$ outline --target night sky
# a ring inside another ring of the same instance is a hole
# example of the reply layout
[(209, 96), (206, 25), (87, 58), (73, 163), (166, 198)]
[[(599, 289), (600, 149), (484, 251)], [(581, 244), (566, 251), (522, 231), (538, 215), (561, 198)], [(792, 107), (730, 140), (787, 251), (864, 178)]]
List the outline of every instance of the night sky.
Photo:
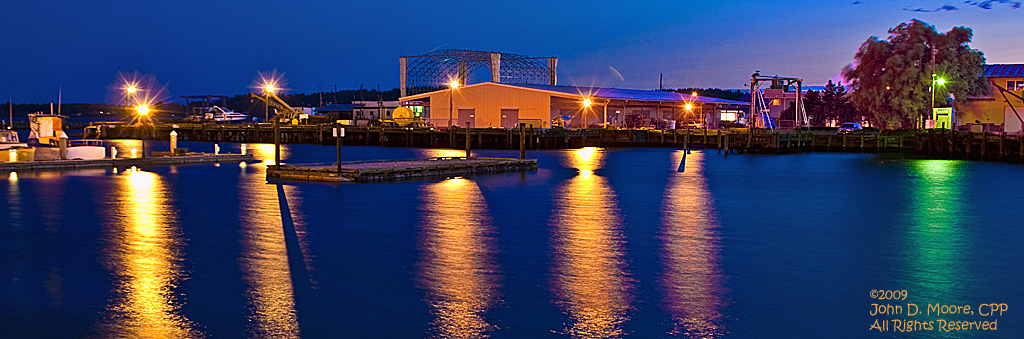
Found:
[(808, 85), (820, 85), (837, 76), (868, 36), (885, 36), (888, 29), (916, 17), (944, 32), (957, 25), (974, 28), (974, 47), (984, 52), (989, 63), (1024, 63), (1024, 35), (1019, 34), (1024, 12), (1015, 1), (895, 1), (891, 0), (805, 1), (478, 1), (58, 1), (6, 1), (0, 7), (0, 101), (12, 96), (14, 103), (42, 103), (55, 101), (62, 86), (64, 102), (115, 102), (123, 96), (117, 85), (118, 73), (150, 74), (164, 87), (158, 96), (175, 101), (181, 95), (246, 93), (259, 72), (275, 69), (284, 74), (291, 92), (311, 92), (364, 87), (388, 89), (399, 86), (398, 56), (424, 54), (443, 47), (559, 57), (559, 84), (654, 89), (662, 72), (666, 88), (699, 87), (741, 88), (755, 69), (763, 74), (803, 77)]

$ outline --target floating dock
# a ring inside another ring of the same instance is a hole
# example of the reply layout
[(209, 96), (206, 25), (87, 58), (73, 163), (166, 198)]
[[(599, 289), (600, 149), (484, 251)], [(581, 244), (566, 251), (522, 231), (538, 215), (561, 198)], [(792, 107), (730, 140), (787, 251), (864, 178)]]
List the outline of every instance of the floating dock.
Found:
[(144, 166), (181, 165), (209, 163), (221, 163), (250, 162), (255, 161), (252, 154), (243, 155), (239, 154), (193, 154), (195, 155), (171, 156), (163, 156), (139, 158), (129, 158), (86, 160), (61, 160), (0, 163), (0, 172), (36, 171), (57, 170), (68, 170), (92, 168), (102, 168)]
[(428, 159), (418, 160), (343, 162), (340, 169), (336, 163), (326, 164), (308, 164), (271, 166), (267, 168), (267, 179), (276, 179), (323, 182), (375, 182), (422, 178), (454, 176), (479, 174), (536, 171), (538, 167), (536, 159), (523, 159), (464, 157), (438, 157)]

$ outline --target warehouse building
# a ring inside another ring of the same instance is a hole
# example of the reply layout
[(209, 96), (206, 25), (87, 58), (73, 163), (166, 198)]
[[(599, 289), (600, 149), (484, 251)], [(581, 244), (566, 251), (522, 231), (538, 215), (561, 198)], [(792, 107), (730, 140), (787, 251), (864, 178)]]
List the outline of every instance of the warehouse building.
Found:
[(476, 128), (512, 128), (520, 124), (541, 128), (548, 128), (561, 125), (570, 128), (598, 127), (607, 124), (622, 128), (678, 128), (704, 126), (715, 128), (723, 122), (735, 121), (741, 118), (749, 108), (749, 103), (694, 95), (660, 91), (605, 88), (485, 82), (401, 97), (401, 104), (417, 112), (422, 112), (428, 123), (438, 127), (457, 125), (463, 127), (470, 126)]
[[(969, 97), (966, 104), (958, 105), (957, 112), (960, 125), (975, 131), (987, 131), (1017, 133), (1022, 131), (1022, 118), (1024, 118), (1024, 103), (1020, 98), (1024, 92), (1024, 64), (987, 64), (983, 75), (990, 81), (990, 94), (982, 97)], [(1009, 92), (1004, 95), (1001, 90), (995, 86), (1001, 87)]]

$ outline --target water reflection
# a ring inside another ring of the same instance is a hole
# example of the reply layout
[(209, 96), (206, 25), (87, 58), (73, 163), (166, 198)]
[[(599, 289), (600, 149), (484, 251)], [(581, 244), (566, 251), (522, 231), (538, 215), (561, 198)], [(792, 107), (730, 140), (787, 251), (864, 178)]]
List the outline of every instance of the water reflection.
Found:
[(567, 313), (569, 320), (564, 331), (572, 337), (617, 337), (626, 334), (621, 325), (626, 321), (631, 301), (631, 282), (625, 270), (622, 227), (615, 195), (605, 178), (595, 175), (594, 170), (603, 166), (604, 154), (600, 149), (585, 148), (572, 151), (568, 154), (567, 164), (579, 170), (581, 174), (560, 185), (554, 199), (556, 209), (553, 213), (553, 237), (555, 261), (555, 287), (556, 303)]
[(420, 149), (422, 150), (417, 150), (421, 158), (447, 157), (465, 157), (465, 150), (447, 149)]
[(131, 168), (124, 173), (115, 177), (116, 194), (113, 215), (114, 219), (109, 231), (108, 265), (114, 276), (113, 304), (108, 307), (106, 320), (99, 331), (108, 337), (192, 337), (200, 335), (192, 323), (178, 312), (183, 302), (181, 295), (174, 291), (183, 277), (180, 252), (181, 240), (174, 212), (170, 208), (169, 193), (159, 175)]
[[(242, 199), (240, 209), (240, 233), (243, 252), (240, 263), (244, 277), (247, 283), (246, 298), (249, 303), (249, 330), (253, 337), (300, 337), (300, 332), (295, 305), (294, 289), (289, 262), (280, 203), (276, 185), (267, 184), (262, 173), (254, 174), (241, 173), (239, 185), (239, 195)], [(266, 144), (249, 144), (254, 154), (264, 154)], [(269, 162), (273, 164), (273, 145), (270, 144)]]
[(712, 197), (708, 189), (704, 169), (705, 152), (697, 152), (687, 155), (682, 150), (673, 153), (671, 165), (675, 166), (685, 161), (686, 172), (670, 173), (668, 185), (663, 197), (663, 220), (659, 237), (662, 243), (661, 259), (665, 270), (658, 281), (665, 292), (665, 302), (674, 323), (673, 335), (681, 335), (692, 338), (711, 338), (720, 337), (726, 333), (723, 326), (724, 288), (724, 275), (719, 265), (721, 248), (718, 222), (715, 217)]
[(491, 235), (493, 231), (488, 214), (487, 205), (477, 184), (470, 180), (458, 178), (427, 185), (422, 190), (422, 229), (420, 245), (423, 256), (421, 267), (421, 283), (428, 292), (427, 298), (433, 318), (429, 334), (437, 337), (454, 338), (470, 338), (487, 337), (494, 328), (485, 318), (485, 312), (498, 301), (498, 276), (493, 257), (494, 252)]
[[(252, 154), (255, 160), (262, 161), (262, 165), (271, 166), (275, 165), (275, 156), (274, 152), (275, 148), (275, 144), (257, 143), (252, 144), (246, 144), (247, 153)], [(288, 145), (282, 144), (280, 147), (280, 157), (282, 161), (288, 159), (290, 155), (290, 149)]]
[(959, 161), (935, 160), (912, 161), (909, 165), (912, 177), (912, 190), (910, 194), (910, 227), (906, 230), (907, 244), (903, 262), (909, 265), (907, 272), (911, 277), (907, 280), (916, 286), (912, 289), (917, 297), (924, 298), (948, 300), (952, 302), (959, 300), (956, 288), (963, 287), (959, 278), (964, 275), (962, 268), (964, 248), (969, 241), (961, 228), (962, 218), (960, 209), (963, 205), (961, 189), (964, 163)]

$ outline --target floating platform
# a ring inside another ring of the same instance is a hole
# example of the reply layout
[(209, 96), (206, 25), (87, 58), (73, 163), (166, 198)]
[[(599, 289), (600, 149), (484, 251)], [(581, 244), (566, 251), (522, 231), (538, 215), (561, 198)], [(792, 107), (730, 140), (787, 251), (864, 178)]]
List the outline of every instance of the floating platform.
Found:
[(535, 171), (538, 167), (537, 160), (532, 159), (485, 158), (471, 157), (438, 157), (429, 159), (415, 160), (343, 162), (339, 173), (337, 164), (308, 164), (272, 166), (267, 168), (267, 179), (276, 179), (323, 182), (375, 182), (422, 178), (480, 174)]
[(196, 155), (173, 156), (164, 156), (140, 158), (129, 158), (86, 160), (61, 160), (0, 163), (0, 172), (34, 171), (53, 170), (69, 170), (91, 168), (101, 168), (145, 166), (178, 165), (212, 163), (247, 162), (255, 161), (252, 154), (243, 155), (239, 154), (194, 154)]

